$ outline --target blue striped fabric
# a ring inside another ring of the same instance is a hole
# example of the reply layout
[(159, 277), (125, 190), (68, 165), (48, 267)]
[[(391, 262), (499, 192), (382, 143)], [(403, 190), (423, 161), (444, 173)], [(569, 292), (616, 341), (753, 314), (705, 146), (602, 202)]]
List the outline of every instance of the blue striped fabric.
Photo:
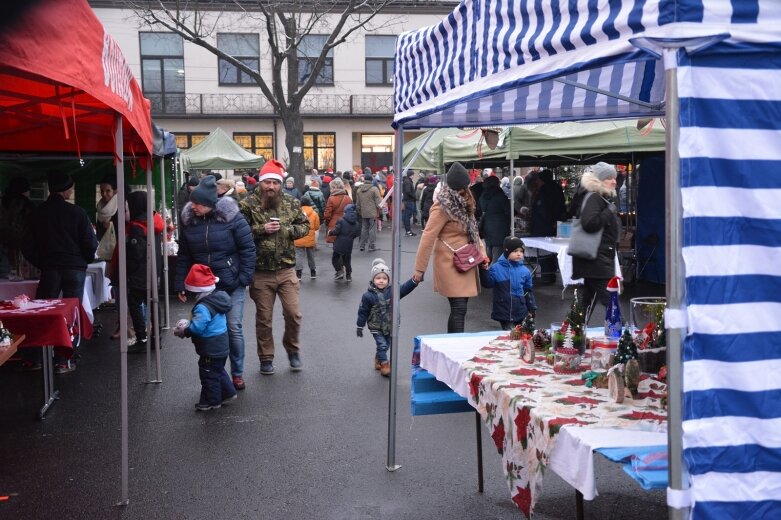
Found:
[[(781, 94), (771, 79), (781, 68), (777, 47), (722, 44), (690, 57), (681, 52), (678, 72), (681, 101), (681, 187), (684, 194), (684, 254), (687, 276), (686, 283), (690, 330), (684, 344), (684, 455), (691, 477), (695, 519), (718, 518), (781, 518), (781, 377), (773, 371), (781, 368), (781, 265), (773, 256), (781, 253), (781, 214), (775, 211), (781, 187), (781, 159), (754, 143), (765, 132), (781, 147)], [(693, 20), (704, 15), (690, 5), (685, 16)], [(744, 87), (724, 98), (723, 86)], [(751, 205), (766, 196), (776, 204)], [(746, 81), (766, 78), (760, 89)], [(742, 9), (738, 15), (748, 17), (750, 9)], [(707, 202), (697, 195), (710, 196)]]

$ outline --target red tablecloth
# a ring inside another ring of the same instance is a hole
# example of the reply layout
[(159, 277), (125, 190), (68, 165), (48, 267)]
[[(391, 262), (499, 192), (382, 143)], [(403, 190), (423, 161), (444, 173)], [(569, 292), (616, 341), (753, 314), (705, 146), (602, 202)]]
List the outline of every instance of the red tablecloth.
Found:
[(68, 357), (72, 354), (73, 336), (78, 335), (86, 339), (92, 338), (92, 324), (77, 298), (64, 298), (47, 300), (34, 300), (34, 304), (45, 304), (44, 306), (24, 309), (17, 309), (9, 301), (0, 301), (0, 319), (8, 330), (16, 334), (25, 334), (26, 338), (19, 348), (37, 346), (55, 346), (60, 356)]

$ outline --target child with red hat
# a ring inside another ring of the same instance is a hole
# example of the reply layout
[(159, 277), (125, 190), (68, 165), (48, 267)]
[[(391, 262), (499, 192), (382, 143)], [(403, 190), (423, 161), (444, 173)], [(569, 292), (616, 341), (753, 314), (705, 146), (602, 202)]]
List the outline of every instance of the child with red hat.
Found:
[(196, 411), (206, 411), (218, 408), (237, 397), (237, 392), (225, 368), (229, 352), (229, 341), (226, 314), (231, 310), (231, 298), (224, 291), (216, 290), (216, 284), (219, 280), (207, 265), (193, 264), (184, 282), (187, 291), (195, 294), (196, 303), (191, 312), (191, 320), (182, 319), (178, 321), (173, 333), (179, 337), (191, 337), (199, 357), (199, 372), (202, 388), (199, 402), (195, 406)]

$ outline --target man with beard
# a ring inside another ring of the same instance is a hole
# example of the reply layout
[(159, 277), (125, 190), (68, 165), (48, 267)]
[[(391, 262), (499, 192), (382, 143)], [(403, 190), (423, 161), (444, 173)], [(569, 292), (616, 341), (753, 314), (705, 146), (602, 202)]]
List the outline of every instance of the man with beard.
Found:
[(250, 288), (250, 295), (256, 305), (256, 334), (261, 374), (270, 375), (274, 373), (273, 359), (275, 350), (272, 327), (273, 309), (277, 295), (282, 303), (285, 328), (282, 343), (287, 353), (292, 371), (300, 371), (302, 367), (299, 338), (302, 318), (299, 306), (299, 281), (295, 272), (295, 240), (309, 234), (310, 224), (298, 200), (282, 191), (282, 183), (286, 174), (284, 165), (279, 161), (272, 159), (265, 163), (260, 172), (258, 186), (255, 191), (240, 203), (240, 210), (250, 225), (256, 248), (255, 270)]

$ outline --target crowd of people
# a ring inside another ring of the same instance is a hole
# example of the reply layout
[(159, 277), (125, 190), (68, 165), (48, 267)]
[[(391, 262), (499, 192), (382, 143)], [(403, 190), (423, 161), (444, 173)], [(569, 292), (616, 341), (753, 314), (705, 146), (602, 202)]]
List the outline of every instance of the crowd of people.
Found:
[[(442, 177), (408, 171), (403, 177), (400, 194), (393, 194), (393, 170), (373, 172), (369, 167), (360, 172), (312, 172), (301, 186), (285, 170), (285, 165), (273, 158), (254, 174), (237, 181), (217, 175), (189, 175), (178, 192), (178, 253), (173, 284), (178, 299), (184, 303), (194, 298), (190, 321), (177, 324), (176, 335), (193, 339), (199, 359), (202, 393), (196, 409), (202, 411), (218, 408), (247, 386), (244, 377), (245, 342), (242, 324), (247, 291), (256, 305), (255, 332), (261, 375), (275, 374), (274, 305), (279, 297), (285, 325), (281, 340), (291, 371), (302, 371), (300, 285), (306, 267), (312, 280), (318, 276), (317, 249), (330, 249), (334, 282), (353, 281), (352, 254), (357, 240), (359, 251), (377, 251), (377, 233), (391, 215), (392, 196), (401, 196), (401, 219), (406, 237), (416, 236), (413, 226), (418, 223), (422, 232), (411, 277), (398, 287), (403, 298), (423, 282), (429, 263), (433, 264), (432, 290), (446, 298), (450, 308), (446, 329), (448, 333), (464, 332), (468, 302), (484, 288), (493, 289), (491, 316), (504, 330), (519, 324), (537, 310), (532, 274), (524, 262), (524, 241), (511, 233), (511, 220), (516, 217), (530, 236), (555, 236), (557, 222), (571, 215), (579, 217), (588, 232), (603, 230), (599, 254), (595, 260), (573, 259), (574, 276), (586, 279), (580, 296), (590, 309), (597, 302), (607, 305), (606, 283), (613, 275), (613, 259), (621, 225), (616, 216), (616, 169), (602, 162), (586, 173), (570, 208), (565, 208), (563, 192), (549, 169), (532, 173), (513, 186), (508, 178), (477, 175), (455, 162)], [(48, 178), (50, 198), (36, 209), (25, 197), (30, 185), (14, 180), (3, 198), (2, 247), (19, 249), (24, 257), (42, 271), (36, 297), (82, 296), (86, 265), (101, 251), (109, 262), (113, 285), (117, 285), (117, 247), (103, 248), (120, 224), (117, 218), (117, 187), (112, 177), (101, 180), (94, 227), (84, 209), (66, 202), (72, 196), (73, 180), (66, 175), (55, 171)], [(155, 212), (152, 231), (147, 229), (147, 191), (128, 192), (125, 200), (128, 309), (134, 332), (134, 351), (146, 352), (149, 309), (145, 308), (148, 236), (154, 234), (158, 246), (169, 222)], [(367, 326), (375, 341), (374, 366), (382, 376), (389, 376), (391, 273), (384, 259), (373, 261), (368, 289), (359, 302), (356, 324), (358, 337)], [(472, 244), (477, 262), (465, 269), (454, 263), (454, 252)], [(538, 258), (545, 284), (556, 272), (555, 258)], [(12, 227), (19, 218), (30, 224), (20, 238)], [(76, 368), (70, 360), (56, 360), (60, 373)], [(25, 361), (33, 367), (39, 362), (33, 358)]]

